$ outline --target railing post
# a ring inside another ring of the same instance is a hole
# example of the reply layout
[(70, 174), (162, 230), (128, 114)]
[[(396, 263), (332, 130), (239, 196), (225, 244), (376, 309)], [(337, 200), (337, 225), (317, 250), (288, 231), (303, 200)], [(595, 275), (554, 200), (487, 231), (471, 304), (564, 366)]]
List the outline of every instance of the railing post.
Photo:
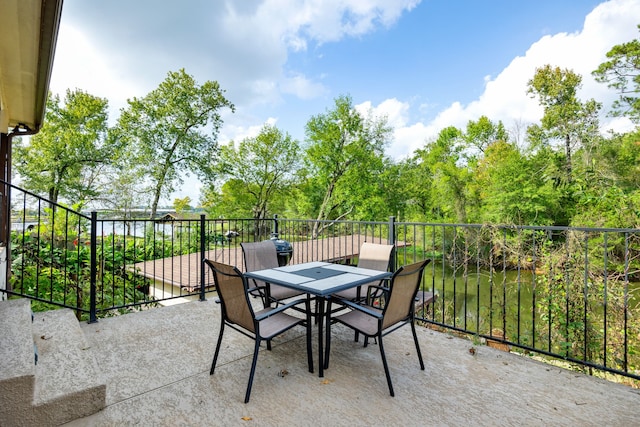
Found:
[(279, 236), (279, 232), (278, 215), (276, 214), (274, 214), (274, 220), (273, 218), (274, 224), (274, 229), (273, 227), (272, 237), (274, 237), (278, 238)]
[[(388, 240), (389, 244), (396, 245), (395, 220), (395, 216), (389, 216), (389, 233)], [(391, 254), (390, 264), (392, 267), (392, 271), (395, 271), (397, 269), (396, 260), (396, 252), (395, 247)]]
[(205, 227), (206, 223), (204, 214), (200, 214), (200, 251), (201, 255), (200, 270), (200, 292), (199, 301), (206, 301), (205, 294), (205, 284), (206, 286), (205, 277), (205, 262), (206, 238)]
[(96, 323), (97, 321), (96, 295), (97, 289), (96, 283), (97, 279), (97, 211), (91, 211), (90, 242), (90, 300), (89, 319), (89, 323)]

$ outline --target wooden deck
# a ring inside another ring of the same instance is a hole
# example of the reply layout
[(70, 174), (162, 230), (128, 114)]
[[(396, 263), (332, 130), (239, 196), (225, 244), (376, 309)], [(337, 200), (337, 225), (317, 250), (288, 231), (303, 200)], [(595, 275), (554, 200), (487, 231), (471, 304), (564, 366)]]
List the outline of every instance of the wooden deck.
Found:
[[(164, 290), (165, 286), (181, 289), (185, 292), (193, 292), (200, 288), (200, 280), (201, 256), (200, 252), (133, 264), (133, 268), (141, 275), (152, 280)], [(360, 247), (365, 241), (382, 244), (389, 244), (386, 239), (377, 238), (373, 239), (369, 236), (361, 235), (349, 235), (322, 239), (292, 242), (293, 254), (289, 264), (295, 264), (316, 261), (351, 263), (358, 255)], [(238, 267), (241, 271), (245, 271), (241, 248), (239, 244), (233, 243), (228, 246), (222, 246), (206, 252), (206, 258)], [(205, 269), (205, 287), (213, 287), (213, 278), (210, 270)], [(396, 247), (406, 246), (405, 242), (397, 242)]]

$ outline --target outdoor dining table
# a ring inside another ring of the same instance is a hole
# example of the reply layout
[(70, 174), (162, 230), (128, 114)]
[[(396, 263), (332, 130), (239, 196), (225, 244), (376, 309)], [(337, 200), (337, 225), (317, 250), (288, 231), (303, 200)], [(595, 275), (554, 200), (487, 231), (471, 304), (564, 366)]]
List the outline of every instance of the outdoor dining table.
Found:
[(381, 280), (391, 277), (391, 272), (375, 270), (346, 265), (318, 261), (254, 271), (245, 273), (246, 277), (257, 279), (272, 284), (276, 284), (306, 293), (307, 297), (316, 296), (317, 306), (319, 378), (324, 376), (324, 356), (323, 352), (324, 342), (323, 330), (325, 313), (325, 302), (334, 293), (364, 284)]

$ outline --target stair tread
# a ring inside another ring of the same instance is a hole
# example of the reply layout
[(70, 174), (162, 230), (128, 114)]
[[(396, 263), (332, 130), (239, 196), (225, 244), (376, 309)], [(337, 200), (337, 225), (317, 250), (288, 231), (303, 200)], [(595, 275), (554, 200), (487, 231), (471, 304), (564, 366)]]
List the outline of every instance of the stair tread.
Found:
[(72, 311), (67, 309), (36, 313), (33, 325), (33, 338), (38, 347), (39, 358), (36, 368), (36, 387), (34, 399), (34, 404), (38, 405), (70, 394), (82, 392), (91, 389), (106, 389), (106, 383), (101, 375), (94, 357), (89, 351), (88, 343), (80, 326)]

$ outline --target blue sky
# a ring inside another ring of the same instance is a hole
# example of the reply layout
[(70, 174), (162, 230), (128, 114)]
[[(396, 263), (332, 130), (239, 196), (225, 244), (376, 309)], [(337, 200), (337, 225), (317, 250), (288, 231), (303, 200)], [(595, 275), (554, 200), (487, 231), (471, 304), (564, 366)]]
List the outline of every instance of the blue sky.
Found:
[[(113, 0), (101, 2), (65, 0), (50, 90), (59, 94), (76, 87), (109, 100), (111, 121), (115, 121), (128, 98), (143, 96), (158, 86), (168, 72), (183, 68), (200, 82), (217, 80), (237, 109), (235, 114), (224, 113), (225, 124), (219, 136), (220, 144), (254, 135), (265, 122), (272, 123), (304, 143), (304, 126), (310, 117), (330, 109), (336, 96), (349, 95), (361, 111), (387, 117), (395, 132), (386, 153), (397, 160), (412, 153), (446, 126), (462, 127), (484, 114), (494, 121), (501, 120), (517, 140), (523, 127), (540, 119), (541, 109), (526, 94), (526, 83), (537, 67), (550, 64), (572, 69), (583, 76), (582, 99), (594, 98), (608, 107), (617, 95), (601, 84), (595, 83), (589, 73), (601, 63), (612, 46), (639, 37), (640, 0), (538, 0), (534, 1), (494, 0), (277, 0), (209, 1)], [(190, 196), (196, 202), (200, 185), (191, 178), (172, 197)], [(603, 117), (603, 128), (625, 129), (630, 123)]]

